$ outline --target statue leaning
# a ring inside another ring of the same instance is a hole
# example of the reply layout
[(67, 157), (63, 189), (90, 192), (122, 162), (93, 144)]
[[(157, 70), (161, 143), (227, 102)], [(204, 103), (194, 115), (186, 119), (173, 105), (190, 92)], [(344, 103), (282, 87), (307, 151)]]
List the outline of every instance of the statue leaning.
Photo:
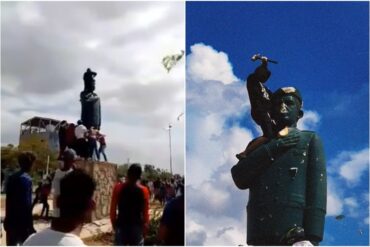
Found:
[(100, 99), (96, 93), (94, 93), (95, 87), (95, 79), (97, 73), (93, 71), (88, 68), (86, 72), (85, 72), (83, 76), (84, 84), (84, 90), (80, 94), (80, 99), (82, 108), (81, 113), (81, 119), (83, 123), (87, 128), (94, 127), (100, 130), (101, 122), (101, 112)]
[[(316, 132), (297, 129), (297, 122), (303, 117), (302, 104), (302, 98), (299, 90), (293, 87), (283, 87), (272, 93), (268, 92), (269, 103), (257, 110), (253, 109), (254, 118), (263, 119), (259, 123), (263, 128), (264, 135), (253, 140), (249, 143), (245, 151), (238, 155), (239, 161), (231, 170), (233, 181), (239, 189), (249, 189), (249, 201), (247, 207), (248, 222), (247, 227), (247, 243), (251, 245), (292, 245), (299, 242), (309, 244), (318, 245), (323, 238), (326, 210), (327, 180), (324, 151), (322, 143)], [(267, 67), (267, 59), (263, 64), (263, 70)], [(262, 117), (254, 115), (257, 113), (262, 115)], [(253, 74), (252, 78), (260, 77)], [(259, 73), (258, 69), (253, 73)], [(265, 113), (260, 109), (265, 109)]]

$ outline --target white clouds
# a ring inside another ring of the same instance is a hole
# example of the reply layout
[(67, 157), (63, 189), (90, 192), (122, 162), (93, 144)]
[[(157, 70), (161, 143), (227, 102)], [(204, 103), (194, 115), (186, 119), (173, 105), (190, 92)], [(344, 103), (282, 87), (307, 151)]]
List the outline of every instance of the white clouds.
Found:
[(24, 25), (37, 25), (44, 21), (44, 18), (43, 18), (37, 5), (34, 5), (34, 4), (26, 2), (18, 6), (17, 11), (18, 17)]
[[(211, 81), (193, 82), (188, 79), (187, 90), (187, 124), (188, 134), (186, 139), (188, 152), (187, 155), (187, 164), (188, 184), (200, 184), (201, 182), (209, 179), (212, 173), (226, 162), (229, 166), (236, 161), (235, 154), (243, 150), (252, 137), (251, 131), (235, 126), (231, 129), (227, 125), (227, 120), (231, 118), (238, 118), (245, 114), (249, 106), (245, 97), (246, 93), (243, 84), (236, 82), (226, 85), (218, 81)], [(187, 65), (191, 66), (189, 60)]]
[(232, 72), (232, 68), (225, 53), (216, 51), (211, 47), (201, 44), (197, 44), (191, 47), (192, 52), (187, 58), (187, 174), (187, 222), (186, 226), (187, 244), (194, 245), (232, 245), (245, 243), (245, 205), (248, 192), (237, 190), (231, 178), (230, 169), (237, 161), (235, 154), (241, 152), (253, 137), (252, 132), (235, 124), (228, 123), (229, 119), (238, 119), (248, 112), (249, 104), (244, 82), (239, 82)]
[(370, 225), (369, 224), (369, 217), (366, 217), (364, 220), (364, 224)]
[(338, 154), (335, 158), (329, 161), (328, 172), (332, 174), (338, 175), (347, 182), (348, 186), (354, 186), (358, 185), (361, 179), (364, 174), (364, 172), (368, 171), (369, 165), (369, 151), (368, 147), (358, 151), (343, 151)]
[(357, 184), (360, 180), (362, 175), (363, 175), (363, 172), (367, 171), (369, 167), (369, 150), (370, 149), (366, 148), (358, 152), (348, 153), (348, 156), (343, 159), (341, 163), (343, 163), (342, 164), (339, 170), (339, 174), (348, 182), (353, 185)]
[(353, 217), (357, 217), (359, 215), (358, 211), (359, 207), (359, 203), (358, 203), (356, 198), (352, 197), (349, 197), (344, 199), (344, 205), (346, 205), (349, 211), (349, 215)]
[(358, 204), (356, 199), (352, 197), (349, 197), (344, 199), (344, 204), (345, 204), (353, 208), (359, 207), (358, 206)]
[(188, 76), (195, 81), (210, 80), (216, 80), (221, 82), (224, 84), (229, 84), (233, 82), (238, 80), (234, 75), (232, 71), (232, 65), (229, 63), (227, 54), (223, 52), (218, 52), (211, 47), (203, 44), (196, 44), (190, 47), (191, 53), (188, 57), (188, 61), (187, 70)]
[(187, 245), (234, 245), (245, 244), (245, 213), (242, 218), (238, 219), (222, 216), (224, 215), (219, 215), (216, 217), (213, 216), (209, 217), (198, 213), (191, 212), (187, 214), (187, 224), (186, 228), (187, 238)]
[(304, 130), (315, 130), (320, 120), (320, 116), (316, 111), (306, 110), (308, 111), (304, 111), (304, 113), (303, 118), (298, 121), (297, 126), (299, 129)]
[(334, 184), (334, 182), (329, 176), (328, 178), (328, 184), (327, 203), (327, 216), (336, 216), (342, 213), (343, 211), (343, 202), (341, 198), (341, 196), (337, 190)]
[(362, 217), (366, 220), (364, 222), (365, 224), (368, 217), (369, 198), (368, 193), (360, 194), (359, 195), (354, 193), (354, 187), (359, 185), (361, 178), (366, 174), (364, 174), (368, 169), (368, 148), (365, 148), (358, 151), (342, 151), (333, 159), (328, 162), (328, 181), (327, 214), (329, 216), (336, 216), (340, 214), (354, 218), (358, 218)]

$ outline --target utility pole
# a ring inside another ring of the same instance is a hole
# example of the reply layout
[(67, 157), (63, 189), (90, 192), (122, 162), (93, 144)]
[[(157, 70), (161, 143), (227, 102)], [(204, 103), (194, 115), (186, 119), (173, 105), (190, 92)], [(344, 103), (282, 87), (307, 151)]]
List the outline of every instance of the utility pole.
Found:
[(172, 126), (170, 123), (168, 127), (169, 135), (169, 145), (170, 161), (170, 171), (171, 175), (173, 175), (172, 168), (172, 155), (171, 140), (171, 130)]
[(50, 157), (48, 154), (47, 158), (47, 162), (46, 173), (47, 176), (49, 173), (49, 165), (50, 161)]

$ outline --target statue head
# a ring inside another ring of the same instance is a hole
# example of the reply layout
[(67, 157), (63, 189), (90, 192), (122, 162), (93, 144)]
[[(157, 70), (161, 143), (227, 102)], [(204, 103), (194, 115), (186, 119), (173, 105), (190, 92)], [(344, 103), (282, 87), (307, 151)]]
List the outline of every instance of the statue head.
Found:
[(303, 117), (302, 104), (303, 104), (301, 94), (296, 88), (292, 87), (285, 87), (279, 89), (273, 93), (272, 98), (272, 117), (276, 122), (278, 129), (279, 130), (285, 127), (296, 127), (298, 120)]

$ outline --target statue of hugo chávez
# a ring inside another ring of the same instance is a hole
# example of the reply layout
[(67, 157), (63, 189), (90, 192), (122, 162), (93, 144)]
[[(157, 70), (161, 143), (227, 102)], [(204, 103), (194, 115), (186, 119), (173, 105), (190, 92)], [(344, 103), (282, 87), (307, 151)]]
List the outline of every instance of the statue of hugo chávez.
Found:
[(315, 132), (297, 129), (297, 121), (303, 116), (301, 95), (299, 91), (292, 87), (281, 88), (272, 93), (263, 85), (270, 75), (267, 68), (268, 58), (254, 55), (251, 60), (261, 59), (263, 63), (247, 78), (247, 87), (251, 102), (252, 117), (261, 127), (264, 134), (250, 142), (245, 151), (237, 155), (239, 161), (231, 170), (233, 179), (238, 189), (249, 189), (249, 200), (247, 208), (247, 243), (251, 245), (318, 245), (323, 238), (326, 209), (326, 202), (327, 186), (325, 160), (323, 148), (320, 138)]
[(101, 121), (101, 112), (100, 99), (96, 93), (94, 92), (95, 88), (95, 76), (98, 74), (89, 68), (86, 71), (83, 76), (84, 84), (84, 90), (80, 94), (80, 99), (82, 108), (81, 113), (81, 117), (82, 123), (86, 126), (87, 130), (93, 127), (97, 129), (100, 129)]

